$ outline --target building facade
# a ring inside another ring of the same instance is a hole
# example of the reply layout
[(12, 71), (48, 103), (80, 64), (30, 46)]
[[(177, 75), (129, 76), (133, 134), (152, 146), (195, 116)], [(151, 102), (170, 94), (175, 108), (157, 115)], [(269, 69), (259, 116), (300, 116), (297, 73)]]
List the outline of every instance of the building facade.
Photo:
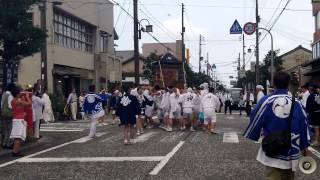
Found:
[(142, 47), (143, 53), (143, 57), (147, 57), (151, 55), (150, 54), (154, 53), (159, 56), (165, 55), (165, 54), (169, 53), (176, 57), (179, 61), (181, 61), (182, 53), (182, 41), (180, 40), (175, 41), (177, 42), (161, 43), (144, 43)]
[[(121, 58), (122, 72), (122, 82), (125, 83), (133, 84), (135, 81), (135, 67), (134, 52), (133, 50), (129, 50), (127, 51), (117, 51), (116, 53), (119, 58)], [(145, 79), (143, 76), (144, 67), (146, 59), (141, 55), (139, 57), (139, 69), (140, 83), (145, 83)]]
[[(47, 82), (47, 86), (50, 93), (57, 92), (67, 95), (73, 88), (78, 91), (86, 90), (90, 84), (95, 84), (97, 88), (106, 88), (109, 83), (116, 83), (121, 81), (121, 66), (120, 59), (115, 56), (114, 45), (114, 41), (118, 38), (115, 32), (113, 22), (113, 5), (110, 1), (89, 0), (87, 3), (74, 1), (62, 3), (60, 6), (53, 3), (46, 2), (46, 24), (48, 37), (47, 38), (47, 64), (46, 68)], [(41, 67), (42, 65), (40, 52), (34, 55), (23, 59), (20, 63), (18, 69), (18, 83), (22, 85), (32, 84), (41, 78)], [(37, 6), (33, 10), (33, 21), (35, 26), (40, 26), (41, 22), (41, 12)]]
[(310, 82), (313, 83), (320, 85), (320, 1), (318, 0), (312, 0), (312, 5), (313, 11), (312, 11), (315, 21), (315, 30), (313, 35), (312, 52), (312, 61), (309, 62), (304, 65), (304, 67), (309, 69), (311, 70), (303, 75), (311, 77), (310, 78)]
[(299, 79), (299, 84), (300, 86), (310, 81), (310, 77), (302, 75), (309, 72), (308, 68), (303, 67), (303, 65), (309, 63), (312, 59), (312, 51), (303, 47), (300, 44), (299, 46), (287, 52), (280, 56), (280, 58), (282, 61), (282, 66), (283, 70), (289, 73), (293, 73), (294, 72), (298, 75)]

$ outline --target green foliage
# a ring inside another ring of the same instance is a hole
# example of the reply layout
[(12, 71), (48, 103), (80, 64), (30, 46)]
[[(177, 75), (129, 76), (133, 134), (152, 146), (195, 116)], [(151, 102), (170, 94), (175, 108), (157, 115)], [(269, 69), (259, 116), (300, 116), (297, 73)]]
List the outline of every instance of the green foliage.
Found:
[(190, 87), (197, 87), (203, 83), (205, 82), (209, 83), (207, 82), (211, 82), (213, 81), (211, 77), (206, 75), (207, 74), (201, 73), (200, 73), (192, 71), (191, 66), (190, 68), (189, 64), (186, 64), (185, 67), (186, 72), (187, 84)]
[(34, 53), (39, 52), (42, 45), (46, 37), (46, 32), (39, 28), (33, 26), (32, 17), (31, 7), (38, 3), (42, 0), (0, 0), (0, 45), (4, 48), (0, 51), (0, 55), (6, 60), (19, 60), (24, 57), (32, 55)]
[(145, 62), (144, 61), (143, 72), (143, 76), (147, 79), (148, 79), (151, 84), (153, 84), (155, 80), (156, 71), (152, 66), (152, 64), (157, 62), (159, 61), (161, 57), (155, 54), (156, 53), (151, 53), (149, 57), (148, 56)]
[[(272, 52), (270, 50), (268, 53), (265, 57), (263, 63), (259, 66), (260, 82), (257, 84), (266, 85), (266, 81), (271, 79), (270, 66), (271, 68), (271, 53), (273, 53), (274, 57), (274, 62), (275, 72), (282, 70), (282, 61), (279, 57), (278, 55), (280, 51), (281, 50), (277, 50)], [(238, 87), (241, 87), (242, 89), (242, 85), (251, 83), (254, 84), (256, 79), (255, 74), (255, 72), (253, 72), (249, 70), (250, 71), (246, 71), (246, 77), (242, 78), (238, 81)]]
[(264, 59), (263, 63), (259, 68), (260, 77), (260, 81), (259, 84), (264, 85), (265, 85), (267, 80), (269, 80), (270, 82), (271, 76), (271, 68), (270, 70), (271, 64), (271, 53), (273, 53), (274, 59), (274, 68), (275, 72), (282, 70), (282, 61), (279, 57), (278, 55), (280, 51), (281, 50), (277, 50), (275, 51), (269, 51), (265, 58)]

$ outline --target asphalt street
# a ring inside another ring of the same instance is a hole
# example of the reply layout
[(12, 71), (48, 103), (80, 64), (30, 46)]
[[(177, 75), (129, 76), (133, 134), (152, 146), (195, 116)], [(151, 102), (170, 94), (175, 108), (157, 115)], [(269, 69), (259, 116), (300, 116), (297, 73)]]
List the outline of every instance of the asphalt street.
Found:
[[(248, 118), (239, 114), (229, 115), (218, 114), (218, 134), (214, 135), (201, 131), (192, 132), (188, 131), (176, 131), (169, 133), (159, 129), (147, 129), (144, 134), (134, 139), (135, 144), (127, 146), (123, 145), (122, 129), (115, 125), (104, 125), (98, 127), (98, 133), (95, 139), (87, 138), (89, 123), (84, 121), (52, 123), (44, 125), (41, 132), (43, 137), (37, 145), (25, 150), (26, 156), (18, 159), (14, 159), (8, 156), (0, 156), (0, 180), (40, 180), (45, 179), (53, 180), (57, 179), (94, 180), (141, 180), (181, 180), (253, 180), (264, 179), (264, 166), (255, 160), (259, 144), (243, 138), (242, 134), (248, 123)], [(317, 171), (310, 175), (305, 175), (297, 170), (296, 179), (302, 180), (320, 180), (320, 172), (319, 167)], [(312, 155), (320, 166), (320, 156)]]

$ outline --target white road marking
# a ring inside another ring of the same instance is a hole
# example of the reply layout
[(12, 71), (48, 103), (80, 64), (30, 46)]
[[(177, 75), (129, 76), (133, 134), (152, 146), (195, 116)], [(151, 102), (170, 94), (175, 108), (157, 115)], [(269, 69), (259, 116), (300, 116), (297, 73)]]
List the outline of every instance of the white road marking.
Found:
[(69, 145), (78, 141), (83, 138), (81, 138), (76, 140), (75, 140), (64, 143), (50, 148), (46, 149), (30, 155), (17, 159), (1, 164), (0, 163), (0, 168), (13, 164), (24, 159), (26, 159), (42, 154), (56, 149)]
[(35, 158), (21, 159), (16, 162), (29, 163), (40, 163), (44, 162), (48, 163), (55, 162), (115, 162), (134, 161), (142, 161), (146, 162), (151, 161), (160, 161), (164, 159), (166, 157), (164, 156), (152, 156), (148, 157), (87, 157), (67, 158)]
[(118, 134), (115, 136), (111, 136), (104, 139), (99, 142), (103, 142), (101, 143), (105, 142), (112, 142), (110, 141), (114, 142), (120, 140), (122, 138), (122, 134)]
[(311, 147), (307, 148), (309, 149), (309, 151), (313, 153), (313, 154), (319, 158), (320, 158), (320, 152), (315, 149)]
[(226, 143), (239, 143), (239, 141), (238, 134), (235, 132), (230, 132), (228, 133), (224, 133), (223, 138), (223, 142)]
[(165, 157), (166, 158), (163, 158), (149, 174), (152, 175), (157, 175), (161, 170), (168, 162), (174, 155), (182, 146), (185, 142), (184, 141), (180, 141), (177, 145), (177, 146), (174, 147), (171, 152), (168, 153)]
[(170, 133), (159, 141), (162, 142), (173, 142), (179, 139), (179, 137), (180, 137), (185, 133), (183, 132), (172, 132), (174, 133)]
[(231, 120), (236, 119), (232, 116), (227, 116), (226, 119), (230, 119)]
[(137, 137), (138, 138), (133, 139), (134, 144), (135, 143), (139, 143), (144, 142), (148, 140), (153, 136), (156, 134), (158, 134), (158, 132), (150, 132), (146, 133)]
[[(73, 143), (83, 143), (88, 142), (88, 141), (93, 139), (94, 138), (90, 138), (87, 136), (88, 137), (84, 137), (74, 141)], [(100, 137), (106, 134), (107, 133), (96, 133), (96, 137)]]
[(40, 129), (41, 132), (79, 132), (83, 131), (83, 129)]

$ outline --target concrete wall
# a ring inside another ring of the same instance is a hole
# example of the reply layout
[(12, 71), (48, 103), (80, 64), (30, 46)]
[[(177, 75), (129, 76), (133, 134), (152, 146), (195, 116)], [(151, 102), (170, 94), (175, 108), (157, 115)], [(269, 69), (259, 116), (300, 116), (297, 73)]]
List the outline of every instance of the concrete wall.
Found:
[[(92, 53), (83, 52), (79, 50), (64, 47), (54, 44), (54, 30), (53, 21), (54, 9), (52, 3), (47, 3), (46, 13), (47, 17), (47, 47), (48, 51), (47, 56), (48, 67), (47, 65), (48, 88), (49, 92), (53, 92), (53, 78), (52, 73), (54, 64), (63, 65), (78, 68), (89, 70), (95, 70), (94, 58), (94, 54), (100, 54), (100, 32), (101, 30), (113, 35), (113, 4), (106, 0), (86, 0), (88, 1), (74, 2), (76, 1), (66, 2), (59, 6), (54, 7), (63, 10), (76, 17), (85, 21), (94, 26), (96, 31), (93, 36), (94, 48), (94, 52)], [(18, 71), (18, 83), (22, 84), (22, 85), (35, 83), (36, 80), (41, 78), (40, 53), (38, 53), (33, 56), (25, 58), (21, 61)], [(33, 24), (40, 27), (40, 13), (39, 9), (36, 5), (33, 9)], [(114, 54), (114, 38), (112, 35), (108, 42), (108, 49), (106, 53), (110, 54)], [(109, 63), (105, 62), (103, 66), (104, 70), (100, 70), (105, 77), (109, 76), (105, 66)], [(121, 80), (121, 73), (116, 73), (115, 78)], [(111, 69), (121, 72), (121, 71), (114, 68)], [(118, 69), (121, 69), (120, 63)]]

